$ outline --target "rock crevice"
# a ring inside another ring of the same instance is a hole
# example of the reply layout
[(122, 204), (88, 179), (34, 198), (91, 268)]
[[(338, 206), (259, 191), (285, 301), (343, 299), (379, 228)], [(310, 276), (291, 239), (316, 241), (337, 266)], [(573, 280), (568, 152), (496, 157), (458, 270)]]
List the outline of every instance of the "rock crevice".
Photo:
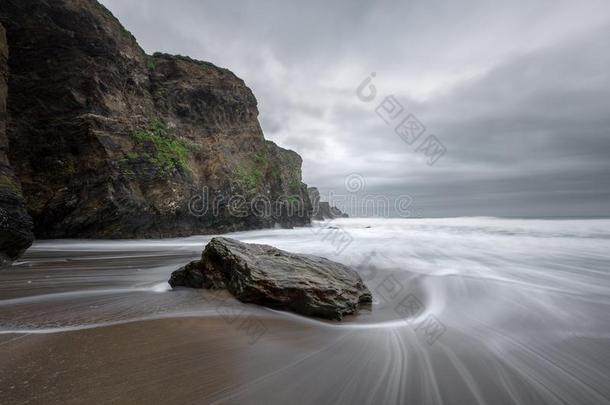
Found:
[(8, 62), (9, 50), (4, 28), (0, 24), (0, 266), (9, 263), (18, 257), (33, 243), (32, 218), (28, 215), (23, 197), (20, 183), (15, 174), (8, 157), (9, 147), (9, 142), (6, 132), (7, 110), (7, 104), (9, 69)]

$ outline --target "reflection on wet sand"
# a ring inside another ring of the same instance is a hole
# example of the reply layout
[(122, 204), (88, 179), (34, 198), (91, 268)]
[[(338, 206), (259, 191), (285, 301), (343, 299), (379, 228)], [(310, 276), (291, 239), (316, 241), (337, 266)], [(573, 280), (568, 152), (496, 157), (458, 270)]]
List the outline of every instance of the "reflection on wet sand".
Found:
[(244, 241), (266, 243), (288, 250), (325, 255), (356, 267), (376, 296), (373, 308), (342, 323), (325, 322), (239, 303), (224, 293), (168, 288), (166, 281), (171, 271), (198, 256), (208, 237), (157, 241), (50, 241), (37, 243), (17, 267), (0, 273), (0, 402), (9, 404), (30, 403), (277, 403), (584, 404), (610, 403), (610, 310), (610, 248), (610, 221), (543, 221), (473, 218), (448, 220), (338, 220), (355, 241), (338, 256), (317, 232), (307, 229), (245, 232), (232, 235)]

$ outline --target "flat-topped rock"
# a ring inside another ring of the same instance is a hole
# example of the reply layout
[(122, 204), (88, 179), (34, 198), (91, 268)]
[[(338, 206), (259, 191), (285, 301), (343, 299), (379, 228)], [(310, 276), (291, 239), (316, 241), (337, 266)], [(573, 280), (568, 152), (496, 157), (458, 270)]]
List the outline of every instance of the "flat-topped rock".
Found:
[(248, 244), (231, 239), (218, 237), (211, 240), (204, 250), (201, 260), (193, 262), (173, 273), (169, 282), (172, 287), (180, 286), (211, 289), (226, 289), (242, 302), (258, 304), (272, 308), (292, 311), (303, 315), (331, 319), (341, 320), (344, 316), (357, 313), (361, 305), (372, 301), (371, 293), (356, 272), (344, 265), (318, 256), (291, 253), (266, 245)]

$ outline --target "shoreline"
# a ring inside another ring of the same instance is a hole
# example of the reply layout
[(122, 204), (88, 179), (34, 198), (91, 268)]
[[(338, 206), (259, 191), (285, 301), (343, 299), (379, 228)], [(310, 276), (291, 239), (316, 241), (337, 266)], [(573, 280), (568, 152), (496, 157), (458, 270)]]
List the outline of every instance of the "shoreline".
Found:
[[(508, 220), (400, 221), (347, 219), (340, 223), (355, 239), (339, 254), (322, 236), (308, 229), (252, 231), (237, 235), (244, 242), (268, 244), (288, 251), (326, 256), (353, 267), (366, 282), (374, 296), (373, 310), (337, 324), (241, 303), (228, 294), (212, 295), (208, 290), (179, 289), (155, 292), (155, 287), (166, 282), (174, 270), (200, 255), (205, 237), (159, 243), (140, 240), (126, 246), (102, 242), (83, 245), (78, 241), (37, 245), (27, 257), (29, 264), (0, 273), (0, 326), (8, 332), (0, 336), (0, 402), (9, 404), (144, 403), (299, 403), (373, 404), (432, 403), (444, 404), (485, 403), (556, 403), (557, 394), (570, 403), (603, 403), (610, 395), (604, 376), (608, 375), (609, 342), (608, 335), (608, 234), (606, 221), (573, 223)], [(418, 316), (410, 319), (402, 310), (404, 301), (424, 306)], [(431, 337), (423, 321), (435, 317), (444, 328)], [(56, 333), (17, 334), (32, 328)]]

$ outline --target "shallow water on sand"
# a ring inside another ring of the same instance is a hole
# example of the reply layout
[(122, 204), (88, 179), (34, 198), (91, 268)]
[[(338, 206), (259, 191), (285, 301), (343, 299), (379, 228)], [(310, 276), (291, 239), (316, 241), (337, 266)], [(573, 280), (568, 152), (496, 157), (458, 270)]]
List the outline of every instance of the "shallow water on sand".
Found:
[(78, 403), (84, 401), (130, 403), (203, 403), (278, 403), (599, 404), (610, 403), (610, 220), (527, 220), (484, 218), (448, 219), (343, 219), (302, 229), (242, 232), (229, 235), (246, 242), (271, 244), (282, 249), (325, 256), (356, 268), (374, 294), (374, 306), (339, 324), (319, 321), (243, 304), (222, 293), (184, 289), (171, 290), (166, 281), (172, 271), (199, 256), (209, 236), (153, 241), (39, 241), (15, 267), (0, 272), (0, 403)]

